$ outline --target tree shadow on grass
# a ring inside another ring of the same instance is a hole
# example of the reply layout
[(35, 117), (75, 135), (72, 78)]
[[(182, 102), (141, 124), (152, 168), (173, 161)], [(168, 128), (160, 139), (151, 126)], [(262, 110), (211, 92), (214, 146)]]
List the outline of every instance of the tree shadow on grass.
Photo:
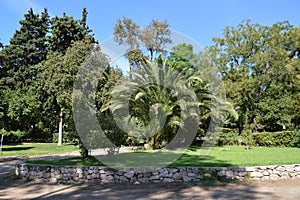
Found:
[(155, 152), (152, 151), (148, 152), (141, 152), (121, 153), (113, 156), (103, 155), (93, 156), (87, 160), (82, 160), (81, 158), (63, 159), (58, 161), (44, 160), (27, 161), (30, 163), (41, 164), (66, 165), (75, 165), (79, 166), (82, 165), (101, 166), (105, 166), (113, 168), (132, 167), (148, 167), (152, 169), (156, 167), (163, 167), (167, 166), (174, 167), (179, 166), (202, 167), (227, 167), (233, 165), (225, 160), (215, 159), (217, 158), (213, 156), (209, 156), (201, 157), (196, 154), (187, 154), (180, 152)]
[(35, 148), (36, 147), (22, 147), (18, 146), (14, 147), (11, 146), (7, 147), (4, 146), (2, 149), (2, 151), (14, 151), (27, 150)]
[(212, 156), (208, 156), (202, 157), (196, 154), (187, 154), (182, 151), (152, 151), (148, 152), (139, 152), (123, 153), (112, 156), (102, 155), (96, 156), (94, 157), (105, 165), (112, 168), (117, 167), (126, 167), (137, 166), (137, 167), (141, 166), (146, 167), (144, 166), (154, 167), (175, 166), (179, 166), (212, 167), (223, 167), (232, 166), (230, 163), (224, 160), (219, 160)]

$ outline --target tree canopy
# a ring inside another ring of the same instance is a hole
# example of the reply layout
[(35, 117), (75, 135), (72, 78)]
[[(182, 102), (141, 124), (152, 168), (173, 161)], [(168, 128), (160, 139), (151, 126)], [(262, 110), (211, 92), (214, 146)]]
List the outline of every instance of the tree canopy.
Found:
[[(153, 20), (145, 27), (140, 27), (132, 19), (124, 17), (117, 20), (114, 26), (114, 41), (127, 47), (126, 56), (130, 64), (130, 76), (125, 76), (120, 69), (110, 66), (109, 59), (101, 53), (101, 48), (87, 23), (87, 11), (84, 7), (81, 19), (77, 19), (64, 13), (60, 16), (50, 17), (46, 8), (40, 13), (34, 13), (33, 9), (29, 9), (20, 22), (20, 28), (15, 32), (7, 45), (0, 44), (0, 128), (3, 134), (17, 133), (28, 140), (50, 140), (57, 132), (62, 141), (62, 130), (75, 134), (79, 141), (73, 120), (72, 99), (73, 86), (81, 67), (90, 67), (85, 61), (88, 56), (99, 53), (106, 68), (97, 85), (95, 96), (97, 117), (107, 137), (118, 146), (125, 144), (137, 144), (141, 141), (150, 143), (154, 148), (164, 147), (175, 137), (178, 130), (185, 130), (189, 120), (195, 123), (198, 130), (198, 137), (209, 130), (209, 123), (219, 121), (227, 128), (238, 129), (240, 134), (261, 131), (278, 131), (300, 129), (300, 27), (295, 27), (287, 21), (276, 23), (270, 26), (254, 24), (249, 20), (242, 22), (235, 27), (225, 27), (222, 37), (213, 38), (213, 44), (200, 52), (194, 52), (193, 45), (184, 43), (172, 47), (171, 53), (166, 51), (166, 46), (172, 43), (172, 32), (168, 22)], [(220, 80), (217, 84), (207, 78), (213, 76)], [(219, 98), (218, 94), (226, 96), (226, 100)], [(226, 92), (221, 90), (223, 82)], [(90, 143), (92, 148), (94, 142), (92, 137)], [(85, 156), (88, 150), (83, 148)], [(116, 115), (119, 111), (123, 115)], [(116, 116), (123, 116), (119, 120)], [(217, 91), (214, 94), (211, 88)], [(194, 121), (195, 116), (200, 116)]]

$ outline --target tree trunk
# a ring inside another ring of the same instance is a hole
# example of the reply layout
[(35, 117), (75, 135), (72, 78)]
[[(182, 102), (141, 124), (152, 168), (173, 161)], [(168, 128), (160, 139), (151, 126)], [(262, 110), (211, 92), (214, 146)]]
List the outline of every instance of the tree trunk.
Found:
[(2, 132), (1, 136), (1, 140), (0, 149), (0, 154), (2, 154), (2, 148), (4, 135)]
[(61, 109), (59, 116), (60, 118), (59, 122), (59, 126), (58, 141), (58, 146), (61, 146), (62, 144), (63, 129), (63, 113)]

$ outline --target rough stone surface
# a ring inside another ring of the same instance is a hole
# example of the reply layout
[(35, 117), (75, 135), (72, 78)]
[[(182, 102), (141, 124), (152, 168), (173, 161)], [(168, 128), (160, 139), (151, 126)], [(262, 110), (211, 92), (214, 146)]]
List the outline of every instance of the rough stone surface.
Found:
[(134, 171), (130, 171), (124, 174), (124, 176), (128, 178), (132, 178), (134, 175)]
[(250, 175), (251, 177), (256, 178), (260, 178), (264, 176), (261, 172), (256, 172), (258, 171), (254, 172), (251, 172)]
[(151, 182), (155, 183), (164, 182), (177, 182), (200, 181), (201, 179), (214, 178), (215, 175), (233, 179), (242, 180), (246, 178), (249, 178), (261, 180), (296, 179), (300, 178), (300, 164), (290, 165), (266, 166), (244, 167), (166, 167), (158, 167), (150, 170), (142, 167), (134, 168), (134, 167), (115, 170), (107, 167), (91, 166), (74, 167), (70, 166), (63, 167), (32, 164), (24, 164), (16, 165), (15, 173), (21, 178), (25, 180), (34, 179), (41, 182), (58, 183), (64, 183), (69, 184), (90, 182), (98, 180), (102, 183), (124, 183), (129, 182), (134, 184), (137, 183), (144, 183)]

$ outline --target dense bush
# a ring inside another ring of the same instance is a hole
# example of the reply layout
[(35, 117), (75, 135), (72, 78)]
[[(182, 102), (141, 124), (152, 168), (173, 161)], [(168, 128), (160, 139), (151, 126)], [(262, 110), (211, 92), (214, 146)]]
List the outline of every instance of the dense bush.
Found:
[[(72, 143), (76, 142), (78, 138), (78, 134), (75, 132), (63, 132), (63, 142), (66, 143)], [(53, 143), (57, 143), (58, 141), (58, 133), (54, 133), (53, 136), (52, 141)]]
[(18, 130), (16, 131), (10, 131), (0, 130), (0, 135), (1, 135), (5, 136), (3, 138), (3, 144), (5, 145), (9, 145), (20, 144), (22, 142), (22, 138), (27, 135), (27, 132)]
[(37, 132), (31, 132), (25, 135), (22, 139), (23, 142), (40, 142), (45, 143), (43, 142), (49, 143), (47, 142), (52, 142), (52, 140), (53, 134), (49, 132), (35, 131)]
[(223, 129), (223, 130), (219, 135), (217, 142), (217, 145), (221, 146), (226, 145), (241, 145), (239, 144), (254, 146), (266, 146), (271, 147), (275, 146), (290, 147), (299, 147), (300, 149), (300, 131), (298, 130), (292, 131), (270, 132), (258, 132), (254, 133), (244, 132), (243, 134), (239, 135), (238, 136), (238, 132), (233, 129)]
[(218, 141), (217, 139), (217, 144), (218, 146), (229, 145), (236, 145), (240, 144), (240, 136), (239, 136), (237, 131), (233, 129), (222, 129), (224, 130), (220, 133), (219, 134)]
[(295, 147), (296, 147), (300, 148), (300, 132), (299, 130), (294, 138), (294, 141), (293, 142)]
[(300, 134), (298, 129), (298, 131), (294, 130), (296, 131), (289, 131), (273, 132), (269, 132), (253, 133), (253, 138), (255, 145), (260, 146), (275, 146), (294, 147), (300, 147)]

